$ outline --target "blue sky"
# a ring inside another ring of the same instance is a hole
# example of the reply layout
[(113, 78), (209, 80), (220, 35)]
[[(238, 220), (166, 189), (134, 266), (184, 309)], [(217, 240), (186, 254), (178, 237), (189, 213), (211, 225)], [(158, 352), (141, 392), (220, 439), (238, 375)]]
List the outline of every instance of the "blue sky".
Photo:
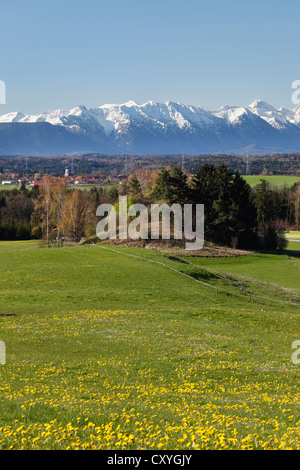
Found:
[(300, 78), (299, 47), (299, 32), (300, 2), (296, 0), (254, 0), (250, 1), (240, 0), (150, 0), (84, 0), (15, 0), (1, 2), (0, 17), (1, 58), (0, 67), (0, 80), (6, 81), (7, 93), (7, 105), (0, 105), (0, 114), (18, 110), (29, 113), (40, 112), (47, 109), (68, 108), (81, 104), (92, 107), (108, 103), (122, 103), (132, 99), (140, 104), (150, 100), (163, 101), (177, 101), (215, 109), (224, 104), (246, 105), (258, 98), (265, 100), (276, 106), (294, 107), (291, 101), (291, 82)]

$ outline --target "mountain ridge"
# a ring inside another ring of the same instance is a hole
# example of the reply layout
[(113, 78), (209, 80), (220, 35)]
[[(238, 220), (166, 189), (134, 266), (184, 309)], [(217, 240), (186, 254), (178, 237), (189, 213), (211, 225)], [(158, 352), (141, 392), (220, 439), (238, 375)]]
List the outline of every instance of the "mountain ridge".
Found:
[(233, 106), (227, 105), (212, 111), (202, 107), (169, 101), (163, 102), (149, 101), (141, 105), (132, 100), (122, 104), (107, 104), (92, 108), (80, 105), (68, 110), (59, 109), (31, 115), (19, 112), (12, 112), (0, 116), (0, 154), (53, 155), (72, 153), (92, 152), (121, 154), (128, 153), (150, 154), (155, 153), (179, 153), (183, 150), (192, 154), (215, 153), (235, 153), (244, 154), (249, 147), (252, 153), (294, 152), (300, 150), (300, 105), (292, 110), (285, 108), (276, 108), (262, 100), (256, 100), (248, 106)]

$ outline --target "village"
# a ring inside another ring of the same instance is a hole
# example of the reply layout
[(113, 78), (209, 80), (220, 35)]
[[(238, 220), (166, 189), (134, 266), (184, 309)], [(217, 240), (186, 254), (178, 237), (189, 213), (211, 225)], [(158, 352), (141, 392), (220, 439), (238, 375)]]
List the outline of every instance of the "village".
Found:
[[(88, 186), (101, 185), (120, 184), (128, 180), (126, 175), (110, 176), (106, 176), (102, 178), (97, 175), (92, 174), (90, 175), (78, 175), (71, 173), (70, 169), (67, 166), (63, 174), (54, 175), (54, 184), (57, 184), (62, 181), (66, 182), (70, 186), (82, 187)], [(43, 178), (44, 174), (38, 173), (23, 175), (16, 173), (10, 173), (6, 174), (0, 172), (0, 185), (14, 188), (23, 186), (30, 187), (43, 186)]]

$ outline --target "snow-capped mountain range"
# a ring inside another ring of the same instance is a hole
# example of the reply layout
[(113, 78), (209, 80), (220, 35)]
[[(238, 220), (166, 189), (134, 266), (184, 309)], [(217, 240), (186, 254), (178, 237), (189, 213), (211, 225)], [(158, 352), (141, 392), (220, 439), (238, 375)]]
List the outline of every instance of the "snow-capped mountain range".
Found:
[(261, 100), (257, 100), (248, 106), (225, 106), (213, 111), (201, 107), (171, 102), (163, 103), (152, 101), (139, 105), (132, 101), (122, 104), (107, 104), (96, 108), (76, 107), (70, 110), (55, 110), (33, 115), (17, 112), (0, 115), (0, 155), (55, 155), (90, 152), (122, 154), (127, 153), (149, 154), (180, 153), (184, 151), (192, 154), (215, 153), (263, 153), (300, 151), (300, 106), (292, 110), (284, 108), (276, 108)]

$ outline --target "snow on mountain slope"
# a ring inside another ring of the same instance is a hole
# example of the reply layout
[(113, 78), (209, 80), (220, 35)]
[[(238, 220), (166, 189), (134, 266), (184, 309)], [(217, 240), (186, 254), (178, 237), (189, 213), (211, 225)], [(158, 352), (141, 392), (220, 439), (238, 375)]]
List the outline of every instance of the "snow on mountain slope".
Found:
[(1, 122), (5, 123), (20, 122), (24, 119), (26, 115), (22, 113), (18, 112), (13, 112), (11, 113), (10, 113), (0, 116), (0, 124)]
[(214, 115), (220, 118), (227, 120), (229, 123), (233, 124), (237, 124), (242, 121), (241, 120), (242, 115), (250, 115), (250, 112), (244, 107), (230, 106), (226, 105), (228, 106), (223, 106), (218, 110), (214, 112)]
[(294, 115), (293, 111), (290, 111), (284, 108), (277, 109), (264, 101), (260, 100), (256, 100), (256, 101), (249, 105), (248, 108), (250, 111), (263, 119), (267, 122), (273, 127), (277, 129), (283, 129), (290, 126), (290, 124), (293, 124), (294, 119)]
[(173, 102), (159, 103), (154, 101), (150, 101), (142, 105), (137, 105), (135, 102), (131, 101), (120, 105), (116, 104), (108, 104), (95, 108), (88, 109), (83, 106), (79, 106), (67, 111), (63, 110), (47, 111), (34, 115), (28, 115), (21, 113), (11, 113), (0, 116), (0, 122), (47, 122), (54, 125), (61, 125), (70, 127), (76, 124), (79, 128), (85, 129), (88, 122), (93, 127), (97, 124), (102, 127), (108, 133), (121, 128), (132, 122), (141, 124), (146, 122), (150, 124), (156, 124), (162, 127), (169, 125), (174, 125), (181, 129), (188, 128), (192, 125), (205, 127), (220, 124), (220, 120), (212, 113), (200, 107), (181, 104)]
[[(9, 129), (9, 142), (13, 149), (13, 133), (16, 125), (27, 124), (36, 125), (40, 123), (50, 124), (55, 128), (50, 131), (48, 127), (36, 127), (40, 149), (49, 148), (47, 139), (57, 134), (62, 138), (61, 130), (64, 130), (64, 143), (74, 142), (71, 151), (76, 151), (76, 142), (82, 145), (88, 145), (91, 150), (96, 151), (106, 150), (144, 153), (159, 152), (177, 152), (183, 148), (194, 153), (200, 152), (224, 152), (242, 149), (250, 145), (257, 149), (300, 150), (300, 106), (293, 110), (282, 108), (278, 109), (261, 100), (256, 100), (248, 106), (224, 106), (217, 110), (211, 111), (199, 106), (188, 105), (169, 101), (165, 103), (150, 101), (140, 105), (133, 101), (120, 104), (107, 104), (93, 108), (77, 106), (69, 110), (55, 110), (33, 115), (16, 112), (0, 116), (1, 134), (4, 142)], [(16, 130), (16, 138), (25, 139), (27, 126)], [(7, 151), (0, 140), (0, 153)], [(28, 135), (34, 135), (32, 126)], [(12, 124), (9, 128), (4, 124)]]
[(238, 124), (242, 116), (251, 118), (251, 114), (260, 117), (273, 127), (280, 129), (291, 123), (300, 124), (300, 106), (294, 110), (283, 108), (278, 109), (261, 100), (256, 100), (248, 106), (224, 106), (215, 111), (209, 111), (201, 107), (171, 102), (161, 103), (153, 101), (140, 105), (132, 101), (122, 104), (106, 104), (99, 107), (89, 109), (84, 106), (78, 106), (68, 110), (61, 110), (47, 111), (34, 115), (28, 115), (16, 112), (0, 116), (0, 123), (11, 122), (47, 122), (54, 125), (61, 125), (77, 131), (93, 131), (98, 128), (102, 128), (106, 134), (126, 128), (130, 123), (155, 125), (162, 128), (169, 125), (176, 126), (180, 129), (196, 127), (208, 128), (222, 125), (220, 119), (232, 124)]

